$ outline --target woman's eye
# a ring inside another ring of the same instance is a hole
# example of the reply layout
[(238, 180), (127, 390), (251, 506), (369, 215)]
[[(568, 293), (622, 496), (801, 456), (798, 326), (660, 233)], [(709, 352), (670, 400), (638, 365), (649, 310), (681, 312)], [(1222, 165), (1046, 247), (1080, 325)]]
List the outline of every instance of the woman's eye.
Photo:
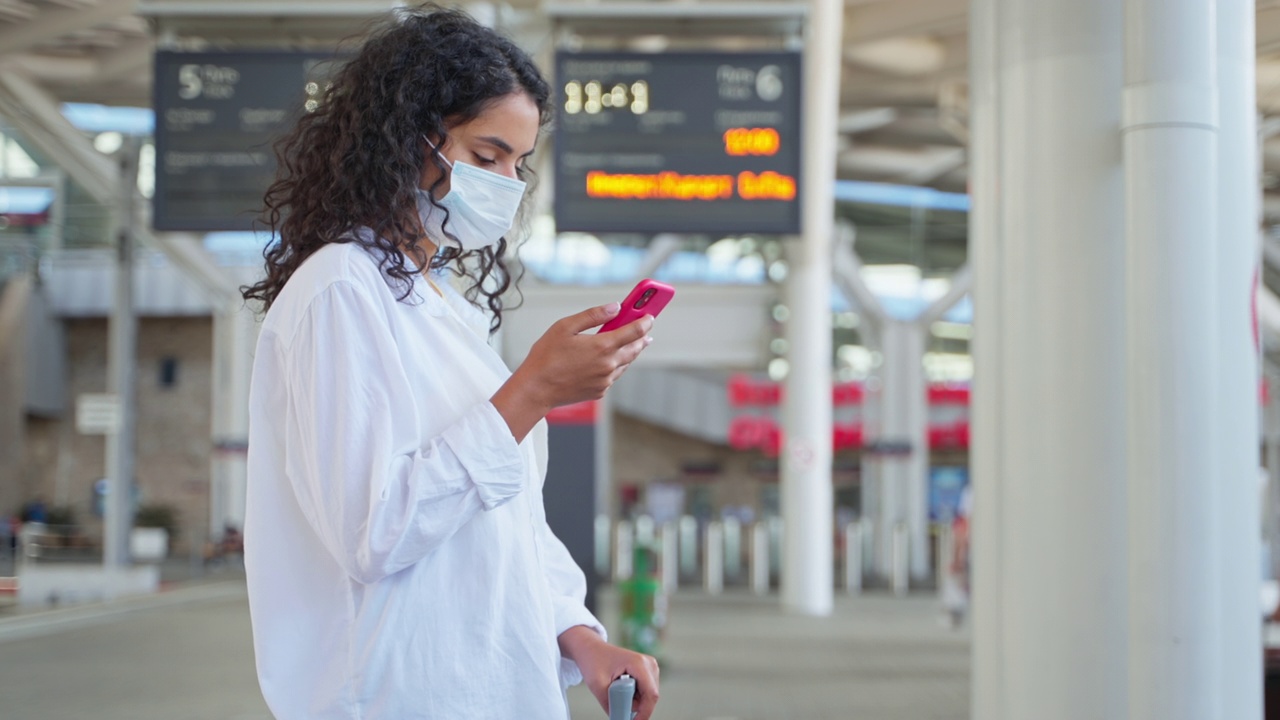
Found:
[(475, 157), (479, 164), (484, 165), (492, 165), (496, 164), (496, 159), (491, 158), (487, 158), (476, 153)]

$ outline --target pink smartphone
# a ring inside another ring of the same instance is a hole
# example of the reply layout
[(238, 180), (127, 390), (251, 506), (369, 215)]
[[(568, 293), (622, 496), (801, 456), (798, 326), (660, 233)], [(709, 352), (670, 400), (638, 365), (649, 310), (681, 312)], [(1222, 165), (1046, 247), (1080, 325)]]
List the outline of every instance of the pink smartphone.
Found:
[(602, 326), (599, 331), (601, 333), (613, 331), (633, 322), (646, 315), (657, 317), (674, 296), (675, 292), (674, 288), (666, 284), (650, 279), (644, 279), (638, 283), (622, 302), (619, 314)]

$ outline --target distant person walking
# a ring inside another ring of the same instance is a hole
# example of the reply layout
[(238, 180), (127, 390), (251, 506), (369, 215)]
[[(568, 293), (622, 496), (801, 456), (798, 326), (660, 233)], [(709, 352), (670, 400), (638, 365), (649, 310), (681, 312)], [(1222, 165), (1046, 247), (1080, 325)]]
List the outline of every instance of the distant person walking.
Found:
[(944, 602), (952, 627), (960, 627), (968, 610), (971, 584), (971, 560), (972, 484), (965, 486), (952, 521), (952, 556), (948, 560), (948, 570), (943, 579), (945, 585), (943, 589)]
[[(512, 374), (486, 340), (502, 321), (502, 297), (513, 282), (506, 265), (507, 238), (524, 194), (524, 166), (552, 112), (549, 87), (529, 57), (514, 44), (462, 13), (427, 7), (395, 12), (334, 76), (318, 105), (278, 144), (279, 176), (266, 195), (267, 219), (279, 241), (266, 251), (266, 278), (244, 294), (268, 307), (256, 353), (251, 390), (248, 494), (244, 546), (258, 674), (263, 694), (278, 719), (565, 720), (565, 688), (583, 680), (604, 705), (610, 681), (625, 673), (637, 678), (639, 720), (650, 718), (658, 698), (658, 668), (653, 658), (608, 645), (600, 622), (584, 607), (585, 577), (547, 525), (541, 494), (546, 466), (546, 414), (557, 406), (600, 397), (648, 344), (649, 317), (604, 335), (585, 333), (618, 313), (618, 305), (593, 308), (554, 323)], [(470, 287), (462, 295), (443, 280), (450, 271)]]

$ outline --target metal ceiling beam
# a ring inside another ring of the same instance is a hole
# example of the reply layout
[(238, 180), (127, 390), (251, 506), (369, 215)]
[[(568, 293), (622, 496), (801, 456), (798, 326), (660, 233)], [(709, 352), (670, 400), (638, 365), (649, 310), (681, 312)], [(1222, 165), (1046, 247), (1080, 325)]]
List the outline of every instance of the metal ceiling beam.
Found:
[(930, 326), (944, 317), (946, 313), (968, 294), (972, 288), (973, 280), (971, 266), (966, 262), (952, 275), (948, 292), (932, 303), (921, 315), (917, 321), (925, 332), (929, 331)]
[(767, 35), (789, 36), (798, 34), (809, 11), (809, 4), (800, 2), (637, 2), (633, 0), (620, 0), (606, 3), (560, 2), (547, 3), (541, 8), (544, 15), (561, 28), (587, 34), (605, 35), (670, 34), (689, 34), (728, 36)]
[(49, 41), (84, 30), (90, 29), (124, 16), (132, 15), (138, 6), (138, 0), (100, 0), (97, 4), (89, 7), (63, 8), (44, 10), (29, 21), (15, 24), (0, 31), (0, 55), (22, 52)]
[(855, 249), (856, 230), (851, 224), (841, 223), (837, 225), (837, 237), (833, 247), (833, 280), (848, 302), (857, 308), (860, 315), (866, 322), (866, 329), (874, 341), (878, 341), (879, 333), (889, 319), (888, 315), (880, 301), (866, 283), (862, 276), (862, 262)]
[(92, 76), (95, 68), (93, 61), (84, 57), (44, 56), (27, 53), (18, 53), (0, 57), (0, 70), (7, 72), (16, 70), (34, 81), (56, 83), (82, 81)]
[(969, 0), (883, 0), (875, 3), (854, 6), (847, 9), (845, 15), (845, 45), (854, 45), (894, 37), (917, 35), (943, 35), (967, 31), (969, 16)]
[(135, 42), (92, 56), (66, 57), (32, 53), (19, 53), (0, 57), (0, 71), (17, 70), (32, 80), (42, 84), (69, 85), (92, 85), (134, 80), (148, 83), (154, 48), (151, 38), (138, 38)]
[(846, 111), (840, 115), (837, 126), (838, 131), (843, 134), (857, 134), (882, 128), (892, 124), (898, 120), (899, 114), (895, 109), (886, 107), (863, 110)]
[(234, 17), (345, 16), (358, 17), (378, 15), (405, 4), (394, 0), (311, 0), (306, 3), (286, 0), (136, 0), (138, 5), (137, 14), (144, 16), (169, 17)]
[(154, 41), (150, 38), (145, 38), (101, 54), (95, 58), (96, 70), (92, 79), (101, 82), (110, 82), (150, 72), (155, 49)]
[(964, 164), (965, 148), (951, 146), (941, 147), (906, 148), (863, 144), (855, 144), (851, 149), (841, 153), (839, 159), (840, 167), (847, 171), (891, 178), (901, 184), (920, 184), (945, 174)]
[(937, 78), (898, 78), (868, 71), (858, 71), (846, 65), (841, 84), (841, 108), (846, 110), (883, 107), (933, 109), (937, 107), (940, 82)]
[[(120, 179), (114, 162), (94, 149), (86, 135), (78, 130), (61, 114), (58, 101), (21, 74), (10, 71), (0, 74), (0, 112), (6, 116), (27, 140), (44, 152), (96, 201), (107, 206), (118, 203)], [(135, 227), (135, 234), (143, 244), (159, 249), (178, 267), (199, 284), (219, 306), (234, 300), (238, 294), (237, 285), (221, 271), (211, 257), (193, 236), (164, 235), (154, 236), (144, 229), (150, 222)]]
[(899, 183), (910, 185), (926, 185), (945, 175), (950, 173), (964, 165), (967, 159), (967, 153), (965, 148), (948, 148), (943, 151), (937, 152), (935, 157), (923, 163), (920, 167), (907, 172), (897, 179)]
[(213, 256), (203, 245), (198, 236), (182, 233), (170, 233), (152, 234), (140, 226), (138, 234), (140, 241), (145, 245), (161, 250), (171, 262), (190, 278), (196, 281), (204, 291), (218, 313), (233, 309), (240, 297), (239, 286), (230, 275), (222, 270)]
[(115, 202), (118, 182), (115, 164), (93, 148), (88, 139), (61, 114), (58, 101), (45, 91), (20, 73), (10, 70), (0, 73), (0, 111), (29, 142), (52, 159), (78, 185), (99, 203), (109, 206)]

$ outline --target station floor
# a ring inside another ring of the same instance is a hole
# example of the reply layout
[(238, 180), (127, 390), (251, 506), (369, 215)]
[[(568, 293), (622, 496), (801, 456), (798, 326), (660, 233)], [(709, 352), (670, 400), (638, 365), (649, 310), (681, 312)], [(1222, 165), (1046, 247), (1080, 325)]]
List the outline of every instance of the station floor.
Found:
[[(833, 618), (823, 619), (789, 616), (779, 612), (776, 597), (760, 598), (736, 591), (713, 598), (691, 589), (672, 598), (662, 679), (663, 698), (655, 717), (664, 720), (962, 720), (968, 717), (969, 642), (965, 631), (945, 628), (933, 597), (893, 598), (876, 594), (838, 598)], [(256, 686), (243, 580), (225, 577), (188, 584), (146, 599), (99, 606), (35, 612), (0, 611), (0, 717), (16, 720), (265, 720), (270, 717)], [(574, 720), (606, 717), (593, 698), (581, 687), (571, 690), (571, 708)], [(602, 619), (611, 626), (617, 599), (607, 588), (601, 597)]]

